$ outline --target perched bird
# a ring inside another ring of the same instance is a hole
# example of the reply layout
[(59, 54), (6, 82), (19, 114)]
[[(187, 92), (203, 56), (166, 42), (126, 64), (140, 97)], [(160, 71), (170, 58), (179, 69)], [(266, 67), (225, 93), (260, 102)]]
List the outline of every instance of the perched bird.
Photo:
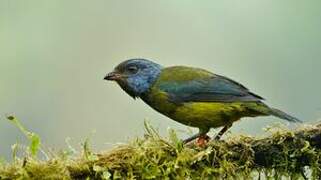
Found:
[(239, 120), (243, 117), (267, 116), (272, 115), (291, 122), (300, 122), (300, 120), (277, 109), (270, 107), (263, 102), (263, 98), (251, 92), (243, 85), (233, 80), (223, 76), (215, 74), (203, 69), (191, 67), (181, 66), (164, 67), (149, 60), (143, 59), (131, 59), (121, 63), (110, 73), (106, 75), (105, 80), (116, 81), (124, 91), (134, 98), (140, 98), (152, 108), (170, 118), (185, 125), (199, 128), (199, 132), (183, 142), (186, 143), (198, 138), (206, 138), (210, 128), (224, 127), (214, 139), (218, 139), (231, 127), (234, 122)]

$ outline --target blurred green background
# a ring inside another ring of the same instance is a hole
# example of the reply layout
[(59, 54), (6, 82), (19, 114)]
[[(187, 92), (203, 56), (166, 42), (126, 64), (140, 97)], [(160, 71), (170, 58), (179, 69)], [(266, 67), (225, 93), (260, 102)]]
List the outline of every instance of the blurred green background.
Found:
[[(115, 84), (103, 81), (103, 76), (124, 59), (139, 57), (149, 58), (165, 66), (176, 65), (187, 65), (201, 67), (237, 80), (267, 99), (268, 104), (282, 109), (308, 122), (314, 122), (321, 118), (321, 71), (321, 1), (317, 0), (304, 1), (294, 0), (281, 1), (277, 0), (209, 0), (205, 1), (183, 0), (140, 0), (130, 1), (116, 0), (66, 1), (62, 0), (48, 1), (0, 0), (0, 156), (9, 157), (11, 145), (17, 142), (25, 143), (25, 139), (19, 131), (3, 117), (7, 114), (15, 114), (27, 128), (39, 134), (46, 146), (57, 149), (66, 148), (65, 139), (70, 136), (72, 144), (77, 147), (80, 142), (95, 131), (91, 138), (96, 150), (110, 148), (114, 143), (123, 142), (143, 134), (143, 120), (147, 119), (165, 135), (168, 127), (183, 130), (187, 128), (159, 114), (140, 101), (134, 101)], [(244, 119), (232, 128), (233, 133), (261, 134), (264, 126), (282, 121), (271, 117), (267, 118)]]

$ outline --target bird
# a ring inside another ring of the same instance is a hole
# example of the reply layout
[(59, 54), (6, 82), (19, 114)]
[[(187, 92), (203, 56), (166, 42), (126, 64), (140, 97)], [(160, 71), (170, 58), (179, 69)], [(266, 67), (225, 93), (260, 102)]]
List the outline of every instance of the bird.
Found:
[(219, 140), (224, 133), (237, 121), (244, 117), (270, 116), (274, 116), (290, 122), (302, 122), (302, 121), (278, 109), (271, 107), (264, 103), (264, 98), (252, 92), (243, 85), (227, 77), (213, 73), (207, 70), (200, 68), (185, 66), (175, 66), (165, 67), (148, 59), (137, 58), (124, 61), (115, 67), (113, 71), (107, 74), (103, 80), (114, 81), (130, 96), (135, 99), (139, 98), (155, 110), (171, 119), (187, 126), (198, 128), (198, 133), (182, 141), (185, 144), (197, 139), (205, 141), (209, 138), (207, 135), (211, 128), (222, 128), (213, 139)]

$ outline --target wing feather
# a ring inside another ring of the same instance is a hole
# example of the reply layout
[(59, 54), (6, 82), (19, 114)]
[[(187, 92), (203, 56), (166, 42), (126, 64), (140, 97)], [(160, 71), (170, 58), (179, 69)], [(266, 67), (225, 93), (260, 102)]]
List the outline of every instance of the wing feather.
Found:
[[(168, 79), (159, 83), (159, 88), (164, 91), (169, 95), (169, 99), (173, 102), (177, 103), (190, 102), (243, 102), (245, 101), (258, 102), (265, 99), (249, 91), (246, 87), (239, 83), (233, 80), (226, 77), (210, 73), (208, 73), (202, 77), (190, 78), (187, 80), (180, 80), (180, 81)], [(190, 68), (189, 71), (200, 71), (200, 69), (196, 69)], [(185, 66), (184, 72), (188, 71)], [(200, 74), (199, 72), (193, 72), (195, 73)]]

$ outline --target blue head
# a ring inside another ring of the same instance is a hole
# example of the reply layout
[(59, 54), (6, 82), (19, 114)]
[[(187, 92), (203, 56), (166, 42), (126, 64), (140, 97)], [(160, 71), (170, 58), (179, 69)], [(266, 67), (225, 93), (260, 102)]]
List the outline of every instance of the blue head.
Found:
[(125, 61), (120, 64), (115, 68), (113, 72), (109, 73), (105, 78), (105, 80), (109, 80), (116, 81), (121, 87), (121, 88), (134, 98), (139, 97), (144, 93), (147, 92), (156, 80), (161, 72), (162, 68), (162, 66), (151, 61), (144, 59), (132, 59)]

